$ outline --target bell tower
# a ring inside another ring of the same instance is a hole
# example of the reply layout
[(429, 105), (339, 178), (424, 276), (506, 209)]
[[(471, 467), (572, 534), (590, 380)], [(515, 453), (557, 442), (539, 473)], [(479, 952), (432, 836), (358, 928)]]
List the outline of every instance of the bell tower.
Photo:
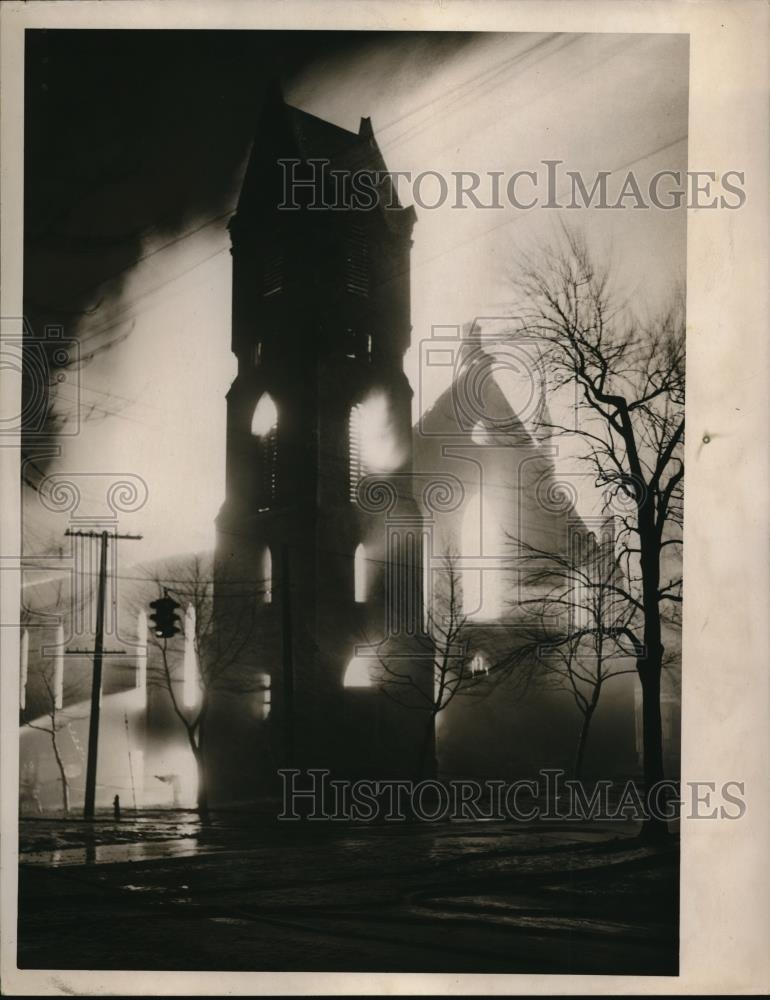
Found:
[[(278, 767), (329, 768), (335, 776), (411, 777), (426, 717), (383, 696), (377, 681), (395, 656), (400, 670), (427, 684), (433, 673), (422, 631), (419, 511), (412, 494), (411, 389), (403, 370), (403, 357), (410, 343), (410, 254), (415, 212), (398, 204), (368, 118), (355, 134), (290, 106), (275, 92), (263, 108), (236, 212), (230, 223), (233, 267), (231, 347), (239, 367), (227, 397), (226, 496), (216, 523), (215, 616), (237, 651), (211, 702), (208, 769), (213, 803), (249, 802), (275, 791)], [(365, 173), (365, 192), (354, 198), (353, 187)]]

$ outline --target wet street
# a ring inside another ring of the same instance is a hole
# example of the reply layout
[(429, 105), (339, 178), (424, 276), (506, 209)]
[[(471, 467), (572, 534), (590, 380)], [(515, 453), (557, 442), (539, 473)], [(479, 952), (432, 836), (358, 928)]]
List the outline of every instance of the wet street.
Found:
[(676, 974), (678, 842), (655, 849), (638, 845), (631, 825), (475, 823), (361, 826), (238, 821), (228, 816), (201, 827), (195, 814), (175, 813), (93, 823), (32, 819), (22, 821), (20, 837), (19, 967), (31, 968), (510, 972)]

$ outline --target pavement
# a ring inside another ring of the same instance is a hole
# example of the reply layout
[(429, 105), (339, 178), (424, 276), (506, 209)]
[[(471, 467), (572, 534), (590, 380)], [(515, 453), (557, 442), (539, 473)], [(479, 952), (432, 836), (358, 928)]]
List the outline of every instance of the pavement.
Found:
[(269, 971), (411, 971), (676, 975), (678, 963), (678, 838), (654, 847), (640, 844), (631, 824), (474, 822), (378, 825), (285, 823), (220, 814), (203, 826), (194, 813), (175, 812), (93, 822), (27, 819), (20, 826), (19, 968)]

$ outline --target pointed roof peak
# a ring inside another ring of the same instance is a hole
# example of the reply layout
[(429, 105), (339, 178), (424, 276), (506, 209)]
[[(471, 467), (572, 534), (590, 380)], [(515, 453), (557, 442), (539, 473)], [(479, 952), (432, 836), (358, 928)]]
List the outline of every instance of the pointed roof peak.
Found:
[(283, 198), (285, 178), (281, 165), (284, 161), (320, 162), (323, 170), (343, 171), (348, 173), (365, 172), (372, 176), (378, 193), (378, 212), (390, 229), (399, 233), (409, 232), (417, 218), (413, 207), (404, 208), (401, 204), (374, 134), (370, 118), (362, 117), (357, 132), (288, 103), (278, 79), (274, 78), (267, 83), (238, 204), (236, 215), (241, 221), (231, 223), (231, 232), (235, 232), (249, 213), (273, 212), (278, 199)]

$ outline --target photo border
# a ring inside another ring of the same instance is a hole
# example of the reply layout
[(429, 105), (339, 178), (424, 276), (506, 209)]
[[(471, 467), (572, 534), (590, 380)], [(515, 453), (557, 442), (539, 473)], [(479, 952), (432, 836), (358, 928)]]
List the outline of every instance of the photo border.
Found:
[[(0, 10), (0, 118), (3, 155), (0, 176), (0, 317), (22, 315), (23, 153), (23, 37), (25, 28), (118, 28), (527, 31), (690, 34), (689, 167), (693, 170), (745, 170), (746, 205), (739, 211), (689, 210), (687, 240), (687, 418), (684, 573), (682, 780), (744, 781), (747, 811), (741, 822), (682, 820), (679, 977), (454, 974), (262, 973), (16, 970), (15, 958), (18, 839), (18, 669), (1, 671), (0, 784), (3, 834), (0, 843), (0, 964), (6, 994), (248, 995), (327, 994), (621, 994), (764, 993), (770, 983), (770, 958), (767, 947), (770, 882), (767, 763), (770, 759), (768, 606), (770, 553), (768, 411), (770, 359), (768, 253), (770, 114), (767, 86), (770, 43), (770, 6), (758, 0), (510, 0), (506, 3), (480, 0), (330, 2), (262, 0), (249, 2), (39, 0), (31, 3), (6, 2)], [(3, 664), (18, 663), (19, 450), (12, 437), (0, 442), (1, 523), (0, 638)], [(17, 372), (0, 371), (0, 416), (19, 412), (20, 382)]]

